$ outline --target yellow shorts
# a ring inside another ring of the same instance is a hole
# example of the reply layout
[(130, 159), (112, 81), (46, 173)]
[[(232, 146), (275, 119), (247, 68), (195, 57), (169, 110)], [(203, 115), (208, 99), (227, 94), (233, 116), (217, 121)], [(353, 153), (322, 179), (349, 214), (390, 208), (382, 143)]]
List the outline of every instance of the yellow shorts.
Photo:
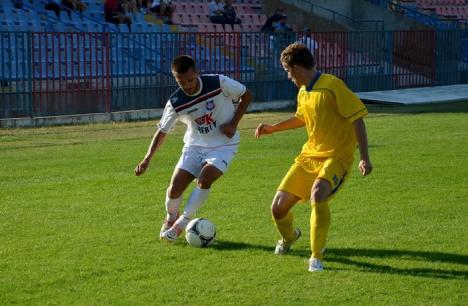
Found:
[(338, 191), (345, 181), (351, 167), (351, 164), (347, 164), (332, 158), (311, 158), (308, 162), (306, 167), (303, 165), (296, 162), (293, 164), (277, 189), (280, 191), (285, 191), (295, 195), (303, 201), (307, 201), (310, 200), (312, 186), (317, 178), (325, 179), (331, 184), (332, 190), (332, 196)]

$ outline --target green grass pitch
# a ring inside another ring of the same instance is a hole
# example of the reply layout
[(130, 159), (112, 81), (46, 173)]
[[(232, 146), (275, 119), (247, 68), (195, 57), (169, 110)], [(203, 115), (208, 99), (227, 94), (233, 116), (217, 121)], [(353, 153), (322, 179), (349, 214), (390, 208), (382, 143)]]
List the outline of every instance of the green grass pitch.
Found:
[(212, 220), (218, 228), (218, 244), (206, 249), (191, 248), (183, 241), (170, 245), (159, 241), (157, 237), (163, 216), (165, 191), (182, 146), (182, 127), (177, 128), (155, 157), (148, 172), (143, 177), (135, 177), (132, 170), (145, 153), (155, 129), (155, 122), (104, 124), (0, 131), (0, 305), (344, 305), (468, 305), (468, 102), (441, 105), (417, 106), (369, 106), (371, 113), (366, 120), (374, 172), (368, 177), (360, 177), (355, 164), (350, 179), (331, 204), (332, 223), (323, 273), (308, 273), (306, 261), (309, 255), (309, 204), (295, 207), (296, 224), (303, 230), (303, 236), (288, 256), (273, 256), (273, 249), (278, 236), (272, 224), (269, 209), (275, 189), (304, 142), (304, 130), (286, 131), (257, 140), (253, 138), (254, 127), (261, 121), (272, 123), (290, 116), (288, 112), (247, 114), (240, 127), (242, 136), (240, 149), (228, 173), (215, 184), (207, 202), (198, 215)]

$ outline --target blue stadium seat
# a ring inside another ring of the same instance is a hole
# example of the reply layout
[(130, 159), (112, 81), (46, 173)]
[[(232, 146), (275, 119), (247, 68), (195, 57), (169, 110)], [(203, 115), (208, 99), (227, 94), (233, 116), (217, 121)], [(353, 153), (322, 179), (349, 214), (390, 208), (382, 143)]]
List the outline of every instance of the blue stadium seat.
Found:
[(128, 26), (125, 24), (118, 24), (118, 26), (119, 32), (126, 33), (130, 32), (129, 31)]
[(138, 13), (132, 18), (135, 23), (146, 23), (146, 20), (144, 18), (144, 14), (142, 13)]
[(73, 12), (71, 14), (71, 21), (75, 23), (82, 22), (83, 22), (83, 18), (82, 17), (79, 13)]
[(34, 12), (30, 12), (29, 15), (28, 19), (31, 21), (39, 21), (41, 20), (39, 14), (38, 14)]
[[(7, 32), (5, 31), (9, 31), (9, 26), (7, 25), (9, 25), (5, 20), (4, 22), (2, 18), (2, 21), (0, 23), (0, 31)], [(0, 41), (1, 43), (1, 39)]]
[[(63, 22), (69, 22), (71, 21), (69, 15), (67, 11), (61, 10), (59, 13), (59, 19)], [(56, 18), (56, 16), (54, 12), (48, 11), (48, 17), (51, 17), (52, 19)]]
[(105, 22), (104, 17), (104, 13), (102, 12), (90, 12), (88, 13), (91, 19), (92, 18), (94, 20), (102, 23)]
[(54, 26), (55, 31), (58, 32), (67, 32), (67, 26), (63, 23), (55, 23)]
[(2, 19), (6, 21), (17, 21), (19, 19), (19, 15), (20, 15), (17, 10), (5, 10), (3, 14)]
[(163, 24), (162, 27), (162, 32), (166, 33), (170, 33), (171, 31), (170, 26), (166, 24)]
[(97, 2), (93, 2), (95, 3), (89, 3), (88, 7), (86, 8), (91, 12), (103, 12), (104, 10), (103, 2), (99, 3)]
[(15, 25), (16, 31), (23, 32), (31, 31), (30, 30), (29, 23), (26, 21), (18, 21), (14, 23), (16, 24)]
[(147, 27), (147, 31), (151, 33), (160, 32), (161, 32), (161, 29), (159, 25), (153, 24), (148, 24)]
[(3, 0), (1, 1), (0, 2), (0, 8), (2, 8), (6, 10), (7, 9), (14, 9), (13, 4), (10, 0)]
[(40, 32), (44, 31), (46, 23), (41, 21), (33, 20), (31, 21), (32, 25), (32, 31), (35, 32)]
[(137, 24), (132, 24), (132, 32), (137, 33), (146, 33), (148, 31), (147, 26), (147, 25), (143, 23), (139, 23)]
[(95, 23), (90, 23), (89, 28), (88, 27), (90, 33), (91, 32), (102, 32), (103, 30), (103, 28), (101, 24)]

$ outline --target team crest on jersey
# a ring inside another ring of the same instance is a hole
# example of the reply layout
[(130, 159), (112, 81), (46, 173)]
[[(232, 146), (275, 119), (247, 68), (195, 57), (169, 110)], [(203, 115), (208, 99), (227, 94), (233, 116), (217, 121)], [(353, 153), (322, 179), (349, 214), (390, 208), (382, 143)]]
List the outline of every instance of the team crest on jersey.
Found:
[(212, 100), (210, 100), (206, 102), (206, 109), (209, 111), (213, 110), (215, 107), (214, 101)]

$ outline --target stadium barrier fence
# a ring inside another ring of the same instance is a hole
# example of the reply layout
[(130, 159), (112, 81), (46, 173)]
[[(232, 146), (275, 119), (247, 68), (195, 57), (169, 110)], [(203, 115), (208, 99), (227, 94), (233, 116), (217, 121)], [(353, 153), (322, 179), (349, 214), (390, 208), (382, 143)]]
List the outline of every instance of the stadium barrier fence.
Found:
[(0, 32), (0, 118), (49, 116), (161, 108), (169, 96), (177, 87), (170, 70), (171, 60), (182, 53), (195, 57), (201, 73), (220, 73), (239, 80), (253, 90), (256, 101), (294, 100), (297, 90), (289, 80), (280, 63), (280, 54), (287, 45), (297, 41), (305, 44), (314, 52), (317, 68), (323, 72), (334, 74), (346, 81), (349, 87), (355, 91), (368, 91), (415, 87), (468, 83), (468, 51), (466, 47), (468, 36), (466, 30), (439, 30), (435, 31), (391, 31), (284, 33), (273, 35), (268, 33), (231, 32), (195, 33), (118, 33)]

